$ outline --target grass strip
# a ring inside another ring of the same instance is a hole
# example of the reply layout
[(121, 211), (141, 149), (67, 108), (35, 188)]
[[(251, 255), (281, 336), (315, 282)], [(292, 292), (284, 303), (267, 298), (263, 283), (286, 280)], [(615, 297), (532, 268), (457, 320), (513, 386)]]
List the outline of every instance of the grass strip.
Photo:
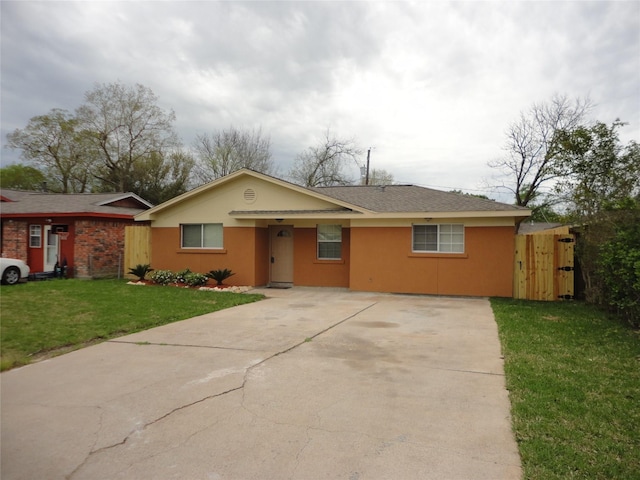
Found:
[(513, 426), (522, 459), (524, 479), (640, 479), (640, 336), (638, 331), (591, 306), (576, 302), (535, 302), (506, 299), (492, 299), (504, 356), (507, 387), (510, 393)]
[(0, 287), (0, 367), (2, 371), (18, 366), (27, 364), (39, 358), (67, 352), (90, 344), (215, 311), (262, 299), (263, 295), (202, 291), (172, 287), (128, 285), (126, 280), (79, 280), (69, 279), (44, 281)]

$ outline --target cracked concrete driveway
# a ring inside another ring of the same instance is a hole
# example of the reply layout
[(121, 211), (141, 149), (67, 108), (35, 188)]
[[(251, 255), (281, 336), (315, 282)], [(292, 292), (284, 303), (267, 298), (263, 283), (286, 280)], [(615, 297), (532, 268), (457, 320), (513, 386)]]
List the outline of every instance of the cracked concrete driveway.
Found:
[(346, 479), (520, 479), (520, 461), (510, 425), (509, 408), (496, 325), (487, 300), (370, 294), (328, 289), (296, 288), (289, 290), (264, 290), (268, 299), (149, 330), (1, 374), (1, 473), (3, 479)]

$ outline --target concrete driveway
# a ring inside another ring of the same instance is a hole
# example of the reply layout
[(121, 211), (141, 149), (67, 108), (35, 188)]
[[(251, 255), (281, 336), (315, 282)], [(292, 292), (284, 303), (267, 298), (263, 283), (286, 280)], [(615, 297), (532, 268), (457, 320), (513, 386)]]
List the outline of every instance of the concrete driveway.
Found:
[(487, 300), (370, 294), (328, 289), (296, 288), (289, 290), (264, 290), (266, 300), (168, 325), (110, 341), (1, 375), (1, 474), (3, 479), (346, 479), (520, 479), (520, 461), (510, 425), (509, 406), (495, 321)]

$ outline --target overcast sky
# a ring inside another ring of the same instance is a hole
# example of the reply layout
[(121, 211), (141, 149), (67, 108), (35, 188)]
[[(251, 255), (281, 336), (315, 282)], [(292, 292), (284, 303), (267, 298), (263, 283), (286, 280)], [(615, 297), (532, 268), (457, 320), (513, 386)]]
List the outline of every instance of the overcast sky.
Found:
[(271, 138), (273, 159), (285, 173), (298, 153), (320, 141), (327, 127), (339, 137), (355, 138), (364, 151), (371, 146), (371, 167), (389, 170), (398, 182), (495, 195), (485, 184), (495, 172), (486, 163), (503, 155), (506, 127), (535, 102), (550, 100), (554, 93), (590, 98), (596, 104), (591, 118), (608, 123), (618, 118), (629, 123), (622, 132), (623, 141), (640, 140), (640, 1), (505, 2), (305, 2), (124, 1), (70, 2), (1, 0), (1, 103), (2, 165), (17, 161), (19, 154), (6, 148), (6, 134), (55, 107), (72, 111), (82, 103), (84, 94), (98, 83), (144, 84), (159, 96), (161, 107), (176, 111), (176, 127), (185, 145), (190, 145), (197, 134), (233, 127), (244, 129), (260, 128)]

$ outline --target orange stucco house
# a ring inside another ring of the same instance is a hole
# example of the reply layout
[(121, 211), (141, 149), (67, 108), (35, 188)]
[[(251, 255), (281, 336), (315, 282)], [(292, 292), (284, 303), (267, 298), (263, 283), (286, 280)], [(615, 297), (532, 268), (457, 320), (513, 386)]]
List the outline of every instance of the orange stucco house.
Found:
[(360, 186), (306, 188), (244, 168), (136, 215), (135, 220), (151, 224), (151, 260), (153, 268), (175, 270), (189, 268), (195, 272), (205, 273), (213, 269), (229, 268), (236, 273), (227, 283), (238, 285), (265, 286), (315, 286), (342, 287), (357, 291), (476, 296), (512, 296), (515, 223), (531, 214), (529, 210), (488, 200), (410, 185)]

